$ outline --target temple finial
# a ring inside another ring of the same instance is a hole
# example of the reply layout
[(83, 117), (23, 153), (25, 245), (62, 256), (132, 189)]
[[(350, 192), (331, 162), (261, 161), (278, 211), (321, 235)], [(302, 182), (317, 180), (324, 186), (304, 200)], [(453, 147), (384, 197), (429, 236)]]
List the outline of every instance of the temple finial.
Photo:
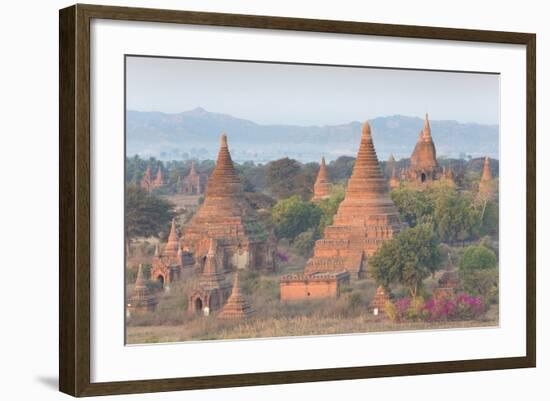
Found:
[(362, 139), (372, 139), (371, 133), (371, 129), (368, 121), (365, 121), (362, 128)]
[(220, 143), (221, 147), (228, 147), (227, 138), (227, 137), (226, 133), (222, 133), (221, 136), (221, 141)]

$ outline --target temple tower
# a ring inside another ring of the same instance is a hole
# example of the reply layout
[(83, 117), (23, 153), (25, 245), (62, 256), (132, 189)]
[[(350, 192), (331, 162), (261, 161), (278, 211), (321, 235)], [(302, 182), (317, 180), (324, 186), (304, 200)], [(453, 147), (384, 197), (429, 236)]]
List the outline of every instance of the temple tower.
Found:
[(233, 268), (264, 269), (274, 269), (273, 256), (275, 249), (275, 245), (268, 241), (268, 234), (264, 227), (258, 220), (257, 214), (245, 199), (243, 187), (233, 165), (227, 142), (227, 136), (222, 134), (220, 147), (215, 168), (207, 183), (204, 201), (188, 225), (183, 228), (183, 249), (193, 253), (201, 271), (211, 239), (216, 241), (222, 255), (220, 267), (227, 271)]
[(230, 296), (228, 300), (218, 317), (222, 319), (245, 319), (251, 317), (254, 313), (254, 312), (247, 300), (241, 292), (239, 284), (239, 277), (238, 272), (235, 275), (232, 291)]
[(330, 179), (329, 181), (324, 157), (321, 157), (320, 167), (314, 186), (314, 193), (312, 201), (316, 202), (326, 198), (330, 197), (331, 188), (331, 184)]
[(153, 182), (153, 188), (159, 188), (163, 186), (164, 186), (164, 181), (160, 164), (159, 164), (155, 180)]
[(197, 172), (196, 167), (194, 159), (191, 164), (190, 172), (188, 174), (182, 181), (181, 186), (181, 192), (188, 195), (198, 195), (203, 194), (206, 185), (206, 181), (205, 177)]
[(151, 168), (152, 167), (148, 166), (141, 181), (140, 186), (143, 189), (148, 192), (151, 192), (153, 189), (153, 180)]
[(391, 190), (398, 188), (400, 185), (400, 181), (398, 177), (397, 176), (395, 166), (392, 170), (391, 176), (389, 182), (389, 186)]
[(340, 204), (332, 225), (325, 228), (323, 239), (316, 241), (313, 257), (307, 262), (305, 273), (347, 271), (355, 278), (363, 276), (366, 270), (367, 259), (379, 248), (384, 241), (391, 238), (400, 231), (401, 225), (397, 209), (390, 197), (388, 185), (384, 176), (381, 171), (374, 146), (369, 123), (365, 122), (362, 130), (361, 141), (354, 168), (347, 187), (344, 200)]
[(206, 258), (203, 273), (201, 274), (198, 286), (192, 290), (189, 296), (188, 308), (189, 312), (196, 313), (205, 312), (205, 314), (221, 308), (230, 295), (230, 285), (226, 282), (224, 274), (219, 268), (217, 258), (217, 245), (215, 240), (211, 240), (209, 249)]
[(435, 146), (431, 134), (431, 130), (428, 117), (428, 114), (426, 114), (423, 128), (420, 132), (418, 140), (410, 159), (410, 165), (407, 171), (407, 178), (411, 181), (415, 181), (420, 184), (431, 182), (440, 178), (442, 170), (437, 161)]
[(138, 270), (137, 277), (132, 295), (129, 297), (127, 307), (129, 315), (135, 312), (143, 312), (152, 311), (156, 308), (157, 302), (153, 294), (151, 293), (146, 284), (146, 281), (143, 275), (143, 269), (142, 264), (139, 264)]
[(485, 157), (483, 165), (482, 173), (479, 185), (479, 196), (485, 199), (488, 199), (494, 196), (494, 184), (492, 175), (490, 167), (490, 161), (488, 157)]

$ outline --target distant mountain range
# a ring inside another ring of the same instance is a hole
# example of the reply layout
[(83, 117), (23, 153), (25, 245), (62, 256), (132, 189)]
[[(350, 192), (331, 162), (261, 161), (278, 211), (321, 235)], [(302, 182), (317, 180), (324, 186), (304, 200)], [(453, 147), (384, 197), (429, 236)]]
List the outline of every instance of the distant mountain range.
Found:
[[(220, 133), (227, 132), (233, 159), (240, 161), (264, 162), (287, 156), (304, 162), (318, 161), (322, 154), (329, 160), (345, 155), (355, 156), (359, 141), (362, 123), (358, 121), (337, 125), (315, 126), (275, 125), (264, 125), (227, 115), (196, 108), (190, 111), (174, 113), (127, 111), (127, 155), (138, 154), (143, 157), (152, 156), (165, 160), (188, 158), (213, 159), (217, 153)], [(498, 159), (499, 139), (499, 126), (443, 120), (430, 120), (432, 132), (438, 155), (456, 158), (467, 155), (474, 157), (487, 156)], [(369, 120), (379, 158), (385, 160), (391, 153), (397, 158), (410, 157), (424, 121), (419, 118), (396, 115), (385, 117), (380, 117)]]

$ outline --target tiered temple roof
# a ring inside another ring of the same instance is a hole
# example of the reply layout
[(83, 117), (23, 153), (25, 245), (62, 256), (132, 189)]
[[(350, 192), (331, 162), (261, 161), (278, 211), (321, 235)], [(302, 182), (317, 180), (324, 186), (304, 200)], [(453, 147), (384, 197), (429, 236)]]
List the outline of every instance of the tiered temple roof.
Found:
[(420, 132), (418, 140), (410, 159), (410, 165), (407, 172), (408, 179), (422, 183), (439, 179), (441, 174), (441, 168), (437, 161), (435, 146), (431, 134), (431, 130), (428, 117), (428, 114), (426, 114), (423, 128)]
[(150, 166), (147, 166), (146, 170), (140, 184), (141, 188), (148, 192), (151, 192), (153, 188), (153, 180), (151, 168)]
[(323, 156), (320, 163), (320, 167), (314, 186), (314, 194), (312, 200), (317, 201), (330, 197), (331, 188), (331, 184), (330, 180), (329, 180), (324, 157)]
[(376, 251), (384, 241), (391, 238), (401, 230), (401, 224), (397, 209), (390, 197), (388, 185), (381, 171), (374, 146), (369, 124), (366, 122), (363, 127), (360, 145), (352, 175), (349, 180), (344, 200), (340, 204), (332, 226), (326, 227), (323, 238), (317, 241), (314, 250), (314, 255), (307, 263), (305, 273), (347, 271), (354, 277), (363, 276), (365, 269), (366, 258)]
[(206, 256), (203, 272), (200, 277), (198, 285), (193, 289), (189, 295), (188, 307), (190, 312), (200, 312), (206, 307), (211, 311), (221, 308), (229, 296), (230, 286), (225, 280), (225, 276), (218, 265), (217, 248), (216, 240), (211, 240), (208, 252)]
[(238, 273), (236, 273), (231, 294), (229, 298), (223, 308), (218, 317), (224, 319), (245, 319), (250, 317), (255, 313), (245, 297), (241, 292), (239, 284), (239, 280)]
[(197, 261), (206, 254), (211, 240), (216, 240), (219, 247), (226, 250), (228, 254), (229, 262), (236, 267), (265, 268), (267, 248), (266, 244), (267, 232), (258, 220), (256, 213), (245, 199), (243, 187), (235, 169), (229, 152), (226, 134), (221, 135), (221, 144), (214, 170), (208, 181), (203, 204), (199, 208), (189, 224), (183, 229), (183, 248), (193, 253)]

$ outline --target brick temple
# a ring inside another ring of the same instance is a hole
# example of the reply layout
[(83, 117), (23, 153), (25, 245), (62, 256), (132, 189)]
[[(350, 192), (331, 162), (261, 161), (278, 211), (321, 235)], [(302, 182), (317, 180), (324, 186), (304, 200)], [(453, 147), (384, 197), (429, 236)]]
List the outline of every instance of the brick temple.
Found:
[(342, 285), (348, 284), (350, 280), (350, 274), (344, 270), (340, 272), (312, 273), (313, 274), (289, 274), (280, 277), (280, 300), (284, 302), (309, 299), (336, 298), (339, 296)]
[(432, 138), (428, 115), (426, 114), (423, 128), (420, 132), (418, 140), (410, 159), (410, 165), (405, 174), (407, 180), (422, 184), (428, 183), (437, 180), (441, 177), (442, 170), (437, 161), (435, 145)]
[(353, 171), (348, 183), (344, 199), (339, 206), (332, 225), (325, 228), (323, 238), (317, 241), (314, 248), (314, 256), (306, 263), (305, 274), (312, 274), (318, 272), (335, 272), (348, 271), (354, 279), (361, 277), (366, 273), (367, 260), (381, 245), (384, 241), (391, 238), (401, 230), (401, 224), (397, 209), (390, 197), (388, 185), (380, 168), (373, 142), (370, 125), (366, 122), (363, 127), (359, 149)]
[(227, 136), (223, 133), (215, 167), (209, 179), (206, 187), (204, 201), (183, 231), (182, 249), (193, 254), (199, 271), (203, 269), (211, 240), (215, 240), (217, 244), (217, 250), (220, 254), (221, 267), (225, 272), (234, 269), (266, 269), (271, 270), (275, 268), (273, 255), (277, 246), (270, 238), (265, 228), (258, 219), (256, 212), (246, 201), (242, 184), (235, 170), (228, 147)]
[(152, 262), (151, 278), (159, 283), (161, 287), (179, 279), (184, 269), (191, 269), (195, 263), (193, 257), (189, 252), (185, 252), (181, 249), (179, 236), (177, 231), (175, 219), (173, 218), (170, 232), (168, 238), (167, 243), (162, 252), (159, 251), (159, 245), (156, 246), (155, 253)]
[(127, 312), (129, 317), (133, 313), (137, 313), (153, 311), (155, 310), (157, 303), (156, 299), (149, 289), (148, 289), (146, 281), (143, 275), (143, 266), (140, 264), (138, 268), (137, 276), (133, 292), (131, 296), (129, 297), (127, 305)]
[(224, 273), (218, 264), (217, 249), (217, 245), (215, 240), (211, 240), (208, 252), (205, 258), (205, 264), (197, 286), (189, 293), (188, 304), (188, 311), (191, 313), (203, 313), (207, 315), (211, 312), (222, 308), (229, 297), (231, 292), (231, 285), (226, 282)]
[(183, 178), (180, 183), (179, 188), (179, 192), (183, 194), (190, 195), (200, 195), (204, 193), (206, 187), (206, 183), (207, 179), (203, 174), (199, 174), (196, 169), (195, 162), (196, 161), (192, 161), (190, 171), (187, 176)]
[(164, 186), (164, 179), (162, 173), (161, 167), (159, 164), (155, 178), (153, 178), (152, 173), (151, 166), (148, 166), (140, 183), (140, 187), (146, 191), (151, 193), (155, 189)]
[(320, 168), (314, 184), (314, 194), (312, 199), (313, 203), (330, 197), (331, 189), (331, 184), (330, 180), (329, 180), (324, 157), (321, 157)]

